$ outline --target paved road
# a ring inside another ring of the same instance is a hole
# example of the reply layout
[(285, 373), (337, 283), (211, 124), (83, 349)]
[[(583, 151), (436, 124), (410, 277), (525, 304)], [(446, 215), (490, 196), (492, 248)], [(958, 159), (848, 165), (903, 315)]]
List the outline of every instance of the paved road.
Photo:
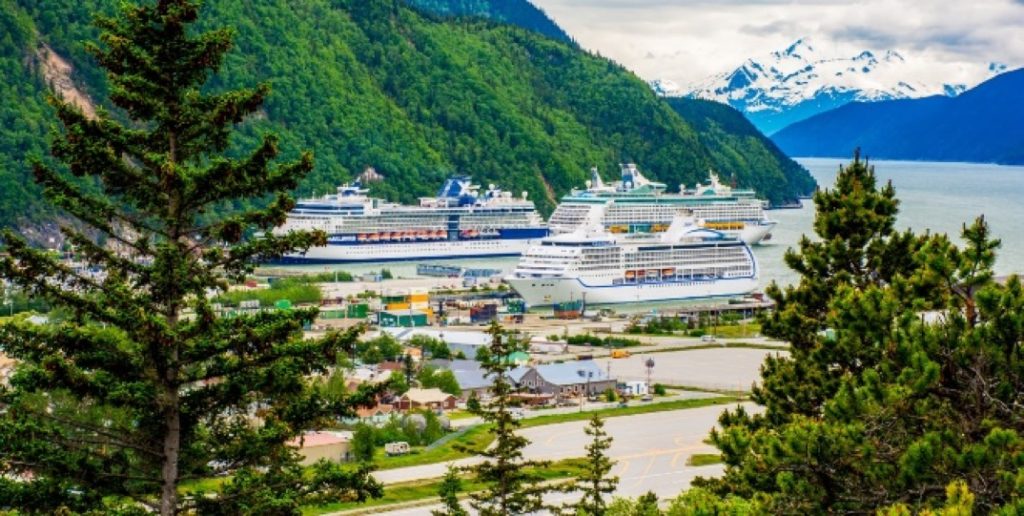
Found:
[[(703, 442), (722, 410), (722, 405), (701, 408), (610, 418), (606, 420), (606, 430), (615, 439), (608, 453), (617, 463), (612, 473), (620, 477), (618, 496), (636, 497), (651, 490), (663, 499), (674, 497), (688, 486), (696, 476), (713, 476), (721, 473), (721, 466), (690, 467), (685, 464), (691, 454), (713, 452), (713, 448)], [(573, 422), (524, 429), (521, 433), (532, 441), (523, 453), (528, 459), (554, 460), (582, 456), (588, 439), (584, 432), (585, 422)], [(447, 464), (436, 464), (374, 473), (384, 483), (442, 476), (446, 470)], [(432, 507), (418, 507), (386, 513), (397, 515), (428, 515)], [(472, 463), (479, 459), (465, 459), (454, 462), (460, 466)], [(756, 410), (752, 404), (744, 404), (749, 411)], [(551, 498), (557, 501), (565, 496)]]
[(649, 357), (656, 362), (651, 375), (651, 382), (672, 385), (682, 385), (708, 389), (739, 391), (748, 391), (753, 383), (759, 379), (760, 366), (768, 355), (785, 354), (785, 351), (777, 350), (742, 348), (709, 348), (679, 351), (644, 354), (637, 353), (625, 359), (610, 360), (611, 375), (620, 380), (644, 380), (648, 377), (645, 362)]
[[(618, 402), (585, 401), (582, 408), (577, 405), (570, 405), (553, 408), (548, 408), (537, 410), (527, 409), (524, 413), (524, 418), (530, 418), (551, 415), (573, 413), (582, 411), (587, 412), (609, 408), (618, 407)], [(684, 400), (713, 398), (723, 396), (715, 392), (687, 391), (670, 391), (669, 395), (655, 398), (653, 402), (644, 402), (634, 399), (629, 402), (630, 406), (644, 404), (654, 404)], [(451, 427), (456, 428), (463, 428), (481, 423), (481, 419), (477, 417), (468, 417), (451, 421)]]

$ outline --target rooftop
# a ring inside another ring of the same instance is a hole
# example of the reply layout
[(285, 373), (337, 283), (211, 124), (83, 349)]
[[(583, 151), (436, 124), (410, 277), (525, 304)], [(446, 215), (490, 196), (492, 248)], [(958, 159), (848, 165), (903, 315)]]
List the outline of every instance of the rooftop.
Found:
[(581, 361), (575, 361), (559, 363), (543, 364), (535, 367), (539, 375), (548, 382), (558, 385), (573, 385), (588, 382), (588, 375), (591, 382), (609, 380), (607, 373), (594, 360), (583, 360)]
[(482, 346), (489, 345), (491, 341), (491, 336), (487, 333), (475, 331), (458, 331), (440, 330), (420, 328), (385, 328), (381, 330), (390, 334), (402, 343), (406, 342), (414, 336), (421, 335), (441, 340), (449, 344), (469, 346)]
[(442, 403), (452, 397), (451, 395), (444, 392), (437, 388), (424, 389), (416, 388), (411, 388), (402, 397), (403, 399), (407, 399), (412, 402), (421, 404), (432, 403)]
[(303, 448), (333, 445), (351, 441), (352, 437), (352, 432), (336, 431), (309, 431), (287, 443), (288, 445)]

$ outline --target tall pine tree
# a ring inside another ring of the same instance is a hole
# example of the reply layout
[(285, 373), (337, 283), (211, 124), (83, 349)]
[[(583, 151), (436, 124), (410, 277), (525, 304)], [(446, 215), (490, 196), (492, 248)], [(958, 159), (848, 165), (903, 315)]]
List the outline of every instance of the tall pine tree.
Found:
[(583, 470), (574, 481), (574, 487), (582, 493), (582, 497), (575, 506), (576, 511), (591, 516), (602, 516), (606, 515), (609, 499), (616, 489), (619, 477), (609, 476), (614, 463), (607, 454), (613, 440), (604, 429), (604, 421), (595, 412), (584, 432), (593, 439), (586, 446), (587, 454)]
[[(35, 162), (35, 176), (52, 205), (80, 222), (62, 228), (85, 261), (103, 272), (95, 276), (58, 261), (7, 231), (2, 237), (7, 254), (0, 262), (0, 275), (60, 308), (67, 316), (51, 325), (8, 324), (0, 332), (0, 350), (21, 362), (9, 385), (0, 392), (0, 506), (31, 512), (180, 512), (289, 514), (301, 503), (330, 498), (362, 499), (381, 492), (365, 468), (344, 468), (322, 462), (310, 472), (299, 466), (297, 452), (284, 444), (334, 414), (350, 412), (355, 398), (328, 400), (309, 386), (308, 375), (324, 372), (340, 353), (351, 352), (356, 333), (332, 334), (320, 340), (304, 340), (301, 329), (316, 316), (315, 310), (279, 311), (225, 318), (216, 313), (209, 296), (251, 271), (253, 261), (324, 243), (324, 234), (271, 234), (294, 204), (287, 194), (313, 166), (310, 154), (288, 163), (277, 163), (277, 140), (270, 134), (244, 158), (227, 158), (232, 128), (261, 107), (268, 87), (214, 93), (202, 88), (232, 46), (230, 30), (198, 33), (190, 28), (200, 14), (198, 4), (190, 0), (160, 0), (142, 5), (124, 4), (117, 18), (100, 18), (101, 44), (87, 47), (108, 74), (112, 102), (121, 110), (117, 115), (101, 111), (92, 119), (64, 101), (51, 100), (64, 129), (54, 136), (53, 155), (67, 165), (67, 172)], [(260, 196), (272, 197), (266, 209), (211, 216), (212, 208)], [(214, 492), (184, 483), (216, 472), (232, 475)], [(263, 238), (246, 239), (254, 231), (266, 232)]]
[(482, 516), (520, 515), (538, 512), (546, 508), (543, 496), (555, 488), (542, 485), (543, 479), (531, 471), (547, 466), (549, 462), (524, 460), (523, 450), (529, 443), (528, 439), (516, 433), (521, 424), (513, 415), (511, 409), (518, 388), (508, 374), (515, 366), (509, 359), (510, 355), (525, 348), (525, 344), (513, 335), (507, 333), (495, 322), (490, 326), (491, 343), (488, 347), (487, 359), (481, 365), (491, 383), (489, 400), (480, 403), (474, 413), (490, 426), (495, 438), (492, 445), (478, 454), (484, 457), (484, 461), (466, 469), (487, 487), (481, 491), (470, 494), (470, 505)]
[[(766, 385), (756, 398), (768, 408), (768, 416), (750, 416), (742, 412), (726, 413), (712, 439), (722, 451), (726, 467), (724, 478), (700, 481), (701, 496), (678, 501), (683, 510), (746, 499), (764, 512), (776, 514), (873, 513), (881, 508), (892, 514), (965, 507), (984, 513), (1017, 514), (1024, 506), (1024, 417), (1024, 364), (1020, 349), (1024, 336), (1024, 290), (1016, 276), (999, 285), (991, 272), (999, 242), (992, 239), (983, 217), (963, 229), (960, 248), (943, 235), (917, 237), (907, 234), (861, 242), (871, 252), (837, 252), (844, 245), (827, 238), (793, 261), (803, 276), (800, 284), (783, 295), (779, 313), (771, 321), (774, 331), (804, 339), (805, 348), (795, 347), (791, 358), (770, 363), (762, 372)], [(836, 193), (819, 194), (818, 227), (862, 227), (878, 195), (863, 168), (852, 177), (840, 176)], [(909, 245), (906, 256), (896, 256), (892, 246), (897, 239)], [(796, 309), (813, 296), (822, 304)], [(709, 493), (726, 498), (711, 501)], [(883, 191), (882, 199), (896, 199)]]

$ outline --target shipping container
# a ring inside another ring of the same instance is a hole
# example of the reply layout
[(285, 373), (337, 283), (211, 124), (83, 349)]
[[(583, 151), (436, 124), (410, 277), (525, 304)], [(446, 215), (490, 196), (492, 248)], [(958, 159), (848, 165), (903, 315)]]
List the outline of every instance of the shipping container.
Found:
[(378, 324), (382, 327), (418, 327), (427, 326), (429, 322), (427, 313), (415, 311), (382, 311), (378, 313)]
[(354, 319), (365, 319), (368, 315), (368, 305), (365, 303), (354, 303), (348, 305), (346, 310), (346, 314), (347, 318)]

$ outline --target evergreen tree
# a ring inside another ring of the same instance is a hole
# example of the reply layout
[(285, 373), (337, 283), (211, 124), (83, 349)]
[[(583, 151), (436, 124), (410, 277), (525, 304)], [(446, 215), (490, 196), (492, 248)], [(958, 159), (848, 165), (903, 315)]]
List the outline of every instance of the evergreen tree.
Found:
[[(31, 247), (14, 232), (1, 235), (7, 255), (0, 259), (0, 274), (67, 313), (67, 319), (54, 325), (7, 324), (0, 331), (0, 350), (21, 362), (0, 398), (0, 507), (31, 512), (198, 512), (215, 514), (294, 513), (299, 505), (329, 497), (363, 498), (381, 494), (366, 468), (346, 469), (322, 461), (310, 472), (299, 466), (297, 452), (284, 444), (335, 413), (351, 413), (353, 399), (328, 400), (309, 382), (309, 375), (325, 373), (338, 354), (351, 348), (357, 333), (332, 334), (320, 340), (303, 340), (301, 328), (315, 317), (315, 310), (278, 311), (223, 319), (215, 311), (207, 293), (225, 290), (229, 279), (241, 280), (255, 261), (325, 243), (323, 233), (272, 235), (294, 203), (286, 194), (313, 166), (308, 153), (292, 163), (277, 164), (277, 138), (269, 135), (245, 158), (225, 157), (234, 126), (259, 109), (269, 90), (265, 87), (216, 93), (203, 88), (232, 45), (228, 29), (198, 33), (191, 28), (198, 16), (198, 4), (188, 0), (163, 0), (138, 6), (125, 3), (118, 18), (99, 18), (102, 46), (87, 47), (109, 75), (111, 101), (122, 111), (118, 116), (101, 110), (92, 118), (67, 103), (51, 99), (63, 127), (51, 146), (54, 156), (67, 165), (71, 175), (36, 161), (33, 173), (52, 205), (80, 221), (62, 229), (85, 262), (103, 268), (102, 277), (88, 276)], [(243, 198), (269, 196), (267, 208), (214, 215), (210, 212)], [(185, 487), (182, 481), (211, 475), (211, 465), (232, 475), (212, 493), (208, 487)], [(245, 239), (253, 230), (267, 233), (262, 239)]]
[(456, 468), (450, 466), (447, 471), (439, 488), (438, 494), (443, 505), (443, 509), (439, 510), (435, 510), (431, 512), (433, 516), (467, 516), (468, 512), (463, 508), (459, 500), (458, 495), (462, 490), (462, 483)]
[(887, 286), (899, 278), (911, 276), (920, 265), (913, 259), (923, 240), (908, 232), (898, 234), (894, 229), (899, 206), (891, 183), (879, 188), (873, 167), (861, 158), (858, 150), (852, 163), (841, 167), (834, 188), (817, 192), (814, 196), (816, 215), (813, 228), (818, 238), (813, 240), (805, 236), (799, 241), (799, 251), (788, 250), (785, 255), (785, 263), (800, 276), (799, 283), (783, 289), (773, 282), (766, 291), (776, 304), (775, 310), (763, 320), (763, 334), (791, 343), (790, 357), (770, 357), (766, 360), (762, 384), (754, 388), (753, 399), (766, 407), (766, 417), (773, 422), (780, 422), (796, 414), (819, 415), (823, 404), (835, 391), (844, 373), (857, 374), (877, 362), (877, 348), (862, 342), (826, 342), (820, 333), (830, 327), (831, 304), (840, 289), (847, 287), (862, 289), (872, 286)]
[(595, 412), (584, 432), (593, 439), (586, 447), (587, 453), (587, 460), (582, 473), (576, 479), (573, 486), (584, 494), (580, 501), (575, 505), (576, 509), (588, 515), (597, 516), (602, 516), (606, 513), (608, 500), (611, 494), (615, 492), (619, 477), (608, 476), (615, 463), (607, 455), (607, 451), (610, 447), (613, 439), (605, 432), (603, 420)]
[[(899, 238), (911, 244), (908, 256), (886, 257), (896, 237), (865, 244), (876, 260), (856, 274), (852, 265), (827, 264), (842, 253), (806, 256), (795, 264), (813, 263), (797, 288), (788, 290), (784, 301), (802, 302), (814, 293), (802, 291), (808, 285), (818, 285), (828, 296), (808, 320), (787, 305), (772, 321), (777, 331), (806, 339), (807, 349), (793, 351), (789, 371), (814, 373), (795, 377), (793, 389), (808, 390), (798, 395), (785, 392), (778, 366), (763, 369), (765, 384), (772, 380), (778, 390), (762, 391), (759, 400), (769, 408), (768, 417), (753, 417), (739, 411), (724, 415), (712, 439), (722, 451), (726, 467), (724, 478), (697, 482), (708, 490), (702, 496), (678, 501), (679, 507), (714, 506), (744, 498), (766, 513), (785, 514), (873, 513), (904, 514), (935, 510), (947, 515), (969, 512), (1015, 514), (1024, 508), (1024, 436), (1020, 407), (1024, 406), (1024, 364), (1019, 351), (1024, 335), (1024, 290), (1017, 276), (996, 284), (992, 271), (999, 242), (992, 239), (983, 217), (962, 230), (960, 248), (941, 235)], [(853, 178), (839, 177), (845, 193), (821, 205), (816, 227), (856, 226), (867, 218), (858, 203), (869, 204), (877, 192), (860, 190)], [(830, 328), (830, 336), (819, 335), (816, 328)], [(797, 400), (816, 400), (816, 405), (793, 403)], [(709, 501), (707, 493), (725, 498)]]
[(504, 331), (495, 321), (488, 330), (492, 339), (487, 351), (488, 360), (480, 365), (491, 382), (490, 391), (491, 397), (488, 403), (483, 404), (473, 413), (490, 425), (495, 437), (493, 445), (481, 452), (473, 451), (484, 457), (484, 461), (466, 469), (487, 486), (484, 490), (470, 494), (472, 508), (483, 516), (499, 516), (528, 514), (546, 509), (542, 496), (553, 489), (541, 485), (542, 479), (529, 470), (547, 466), (549, 462), (524, 460), (522, 451), (530, 443), (526, 438), (515, 434), (521, 423), (511, 413), (513, 398), (518, 389), (507, 374), (515, 366), (504, 358), (515, 352), (525, 349), (524, 343)]

